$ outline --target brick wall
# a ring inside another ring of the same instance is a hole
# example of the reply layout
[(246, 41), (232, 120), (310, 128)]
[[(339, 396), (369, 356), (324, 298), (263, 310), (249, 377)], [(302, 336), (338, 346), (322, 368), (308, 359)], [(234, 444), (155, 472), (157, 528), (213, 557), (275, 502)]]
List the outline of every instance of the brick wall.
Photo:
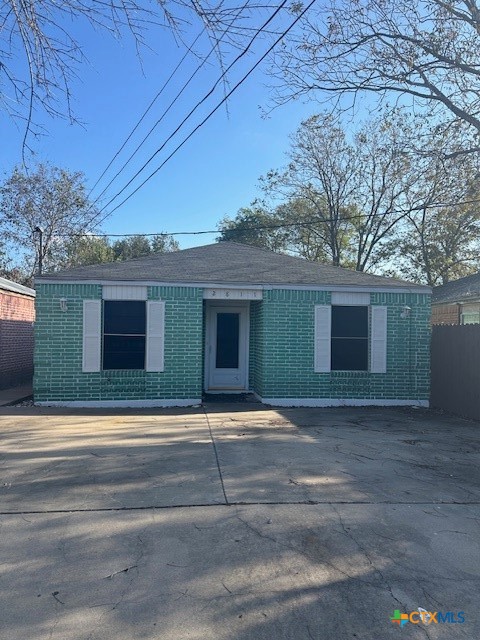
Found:
[(459, 305), (455, 304), (453, 305), (436, 305), (432, 306), (431, 321), (432, 325), (456, 325), (460, 324), (459, 318), (460, 316), (460, 310)]
[[(105, 371), (90, 373), (82, 373), (83, 309), (83, 299), (101, 299), (101, 286), (93, 285), (58, 284), (52, 285), (42, 284), (37, 287), (37, 318), (36, 327), (34, 393), (36, 401), (81, 401), (163, 399), (192, 399), (202, 397), (202, 290), (182, 287), (148, 287), (148, 300), (162, 299), (166, 302), (165, 315), (165, 371), (160, 373), (133, 370), (129, 371)], [(59, 303), (60, 298), (66, 298), (68, 310), (62, 313)]]
[[(282, 290), (266, 290), (262, 302), (251, 302), (249, 386), (264, 398), (385, 399), (429, 399), (429, 385), (430, 295), (402, 293), (371, 294), (370, 305), (388, 306), (387, 373), (351, 372), (314, 373), (314, 308), (316, 304), (331, 304), (330, 292)], [(96, 285), (43, 284), (38, 286), (34, 388), (37, 401), (73, 400), (172, 399), (199, 399), (202, 393), (204, 332), (202, 289), (175, 287), (148, 287), (148, 298), (166, 300), (165, 348), (165, 371), (161, 373), (148, 373), (144, 371), (105, 371), (94, 373), (82, 373), (82, 341), (83, 299), (101, 299), (101, 287)], [(67, 298), (68, 311), (61, 312), (59, 298)], [(405, 306), (412, 308), (408, 318), (400, 317)]]
[(0, 390), (31, 380), (33, 373), (33, 324), (35, 317), (34, 301), (32, 297), (0, 290)]
[[(330, 293), (324, 292), (281, 290), (264, 291), (261, 317), (256, 326), (256, 342), (261, 345), (262, 363), (254, 379), (254, 389), (264, 398), (390, 399), (428, 399), (430, 366), (429, 352), (430, 338), (430, 296), (421, 294), (371, 294), (371, 305), (388, 306), (387, 374), (372, 374), (368, 372), (346, 372), (314, 373), (314, 305), (319, 304), (330, 304)], [(409, 318), (400, 318), (405, 305), (411, 307)]]

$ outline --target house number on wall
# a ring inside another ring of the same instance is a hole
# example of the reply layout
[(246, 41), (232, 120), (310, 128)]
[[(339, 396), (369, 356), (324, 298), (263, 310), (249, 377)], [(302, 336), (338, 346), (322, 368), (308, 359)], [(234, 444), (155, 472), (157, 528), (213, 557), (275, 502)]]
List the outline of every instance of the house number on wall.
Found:
[(203, 298), (211, 300), (213, 299), (224, 300), (262, 300), (262, 290), (246, 289), (228, 289), (218, 288), (216, 289), (205, 289), (204, 291)]

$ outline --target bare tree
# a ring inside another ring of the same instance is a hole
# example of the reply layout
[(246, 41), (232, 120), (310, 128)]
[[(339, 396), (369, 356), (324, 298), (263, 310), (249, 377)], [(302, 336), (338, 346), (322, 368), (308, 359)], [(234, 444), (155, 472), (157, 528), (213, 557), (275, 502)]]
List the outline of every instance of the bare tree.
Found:
[(285, 171), (270, 172), (263, 181), (268, 193), (285, 198), (284, 210), (293, 202), (305, 202), (303, 209), (307, 216), (297, 216), (302, 225), (294, 233), (298, 235), (309, 231), (315, 238), (309, 237), (310, 252), (315, 245), (322, 250), (318, 255), (336, 265), (348, 266), (363, 271), (379, 266), (390, 258), (396, 248), (393, 239), (400, 223), (411, 209), (407, 196), (409, 189), (418, 178), (418, 173), (413, 169), (409, 144), (412, 131), (405, 118), (397, 113), (395, 119), (381, 117), (365, 124), (350, 141), (345, 131), (330, 115), (316, 115), (304, 122), (293, 137), (289, 155), (290, 161)]
[(344, 131), (327, 115), (316, 115), (303, 122), (292, 138), (289, 156), (290, 161), (285, 170), (271, 171), (261, 180), (266, 194), (289, 202), (298, 201), (305, 202), (310, 213), (310, 230), (317, 237), (317, 241), (327, 253), (329, 261), (334, 265), (345, 264), (348, 245), (348, 238), (351, 228), (348, 212), (355, 189), (354, 179), (357, 163), (353, 149), (348, 142)]
[[(374, 93), (380, 98), (393, 95), (403, 99), (408, 95), (417, 103), (427, 105), (437, 115), (441, 110), (443, 122), (463, 121), (480, 134), (480, 8), (475, 0), (361, 0), (353, 2), (349, 0), (324, 0), (323, 4), (307, 13), (300, 29), (278, 54), (276, 74), (282, 82), (277, 97), (280, 102), (317, 91), (320, 97), (337, 97), (336, 107), (344, 107), (346, 94), (355, 96), (361, 92)], [(478, 143), (471, 148), (478, 150)]]
[(246, 0), (242, 6), (222, 0), (213, 4), (206, 0), (153, 0), (146, 2), (139, 0), (67, 0), (60, 2), (53, 0), (5, 0), (0, 8), (0, 108), (6, 113), (24, 123), (24, 150), (32, 131), (38, 131), (34, 125), (34, 116), (42, 111), (53, 117), (65, 117), (72, 121), (76, 121), (71, 105), (71, 87), (80, 65), (85, 59), (82, 43), (74, 34), (76, 25), (86, 23), (93, 29), (108, 33), (118, 39), (132, 37), (138, 52), (147, 44), (148, 36), (171, 32), (182, 41), (185, 26), (197, 21), (199, 29), (203, 27), (215, 50), (221, 64), (223, 47), (238, 46), (255, 30), (255, 17), (263, 5), (255, 0)]

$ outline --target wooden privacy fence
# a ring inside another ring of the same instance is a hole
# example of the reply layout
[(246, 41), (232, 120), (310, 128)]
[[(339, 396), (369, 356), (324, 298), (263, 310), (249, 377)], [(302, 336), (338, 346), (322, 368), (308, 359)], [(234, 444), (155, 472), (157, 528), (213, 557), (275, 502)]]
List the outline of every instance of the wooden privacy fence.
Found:
[(480, 420), (480, 324), (454, 326), (436, 325), (432, 326), (431, 361), (431, 406), (465, 417)]

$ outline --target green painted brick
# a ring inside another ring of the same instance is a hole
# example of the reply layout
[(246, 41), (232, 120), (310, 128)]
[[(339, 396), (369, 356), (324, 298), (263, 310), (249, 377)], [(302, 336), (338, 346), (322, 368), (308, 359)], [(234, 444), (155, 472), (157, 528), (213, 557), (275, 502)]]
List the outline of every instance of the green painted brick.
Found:
[[(331, 304), (330, 292), (290, 290), (265, 290), (262, 301), (253, 301), (250, 306), (249, 387), (263, 397), (294, 398), (342, 398), (427, 399), (429, 394), (430, 296), (421, 294), (399, 293), (371, 293), (371, 305), (388, 305), (388, 328), (387, 373), (349, 372), (315, 373), (313, 369), (314, 345), (314, 308), (316, 304)], [(202, 290), (198, 288), (148, 286), (148, 299), (166, 301), (165, 372), (149, 373), (142, 371), (108, 371), (93, 373), (82, 373), (83, 299), (101, 299), (100, 285), (42, 284), (37, 287), (37, 307), (34, 386), (36, 401), (70, 400), (163, 399), (199, 398), (202, 392), (204, 363), (205, 309)], [(405, 304), (412, 308), (409, 320), (402, 319), (400, 315)], [(62, 297), (67, 299), (68, 311), (61, 313), (59, 301)]]
[[(250, 374), (251, 386), (263, 397), (290, 398), (302, 398), (429, 399), (429, 386), (430, 296), (422, 294), (398, 293), (371, 293), (371, 305), (388, 306), (387, 374), (371, 374), (367, 372), (345, 372), (315, 373), (313, 365), (314, 349), (314, 305), (331, 303), (331, 295), (327, 292), (280, 290), (264, 291), (263, 301), (251, 315), (251, 351)], [(400, 315), (405, 305), (412, 307), (410, 318), (402, 319)]]
[[(104, 371), (96, 373), (82, 373), (83, 315), (83, 299), (101, 299), (101, 287), (97, 285), (58, 284), (52, 285), (43, 284), (38, 286), (36, 303), (37, 315), (35, 326), (35, 359), (34, 392), (36, 401), (73, 400), (90, 400), (95, 401), (121, 399), (168, 399), (201, 398), (202, 378), (200, 363), (202, 358), (202, 317), (203, 307), (202, 290), (182, 287), (148, 287), (148, 298), (152, 300), (164, 300), (166, 304), (165, 359), (165, 371), (161, 373), (148, 373), (144, 371)], [(64, 314), (60, 309), (59, 298), (67, 298), (68, 311)]]

